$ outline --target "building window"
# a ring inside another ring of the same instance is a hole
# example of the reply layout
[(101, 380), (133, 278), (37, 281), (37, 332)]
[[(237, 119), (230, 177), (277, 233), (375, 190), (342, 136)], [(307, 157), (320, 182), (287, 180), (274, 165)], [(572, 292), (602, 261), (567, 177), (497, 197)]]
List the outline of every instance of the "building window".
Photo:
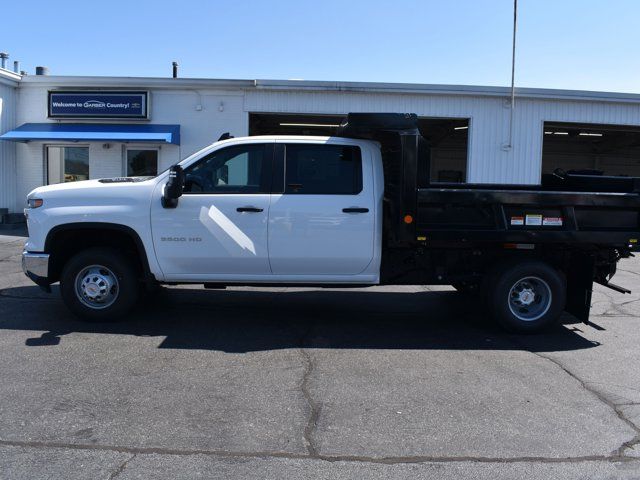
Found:
[(47, 166), (48, 184), (78, 181), (89, 179), (89, 147), (79, 147), (47, 146)]
[(126, 154), (126, 176), (155, 176), (158, 172), (158, 150), (152, 149), (127, 149)]

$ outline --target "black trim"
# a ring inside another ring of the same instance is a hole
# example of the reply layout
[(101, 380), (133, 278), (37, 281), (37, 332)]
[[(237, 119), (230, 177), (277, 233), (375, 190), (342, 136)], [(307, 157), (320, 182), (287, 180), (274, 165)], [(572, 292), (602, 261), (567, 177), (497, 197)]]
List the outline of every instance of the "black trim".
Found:
[(369, 209), (367, 208), (353, 207), (351, 208), (344, 208), (343, 207), (342, 212), (347, 213), (365, 213), (369, 212)]
[(26, 276), (47, 293), (51, 293), (51, 289), (50, 287), (51, 283), (47, 277), (43, 277), (35, 275), (31, 272), (26, 272)]
[(271, 191), (275, 194), (283, 194), (285, 190), (284, 184), (285, 180), (285, 145), (281, 143), (276, 143), (274, 147), (273, 167), (272, 186)]
[(143, 270), (143, 276), (146, 281), (157, 281), (150, 269), (146, 250), (140, 237), (136, 231), (130, 227), (124, 225), (105, 222), (79, 222), (60, 225), (54, 227), (49, 231), (45, 240), (44, 252), (51, 254), (52, 245), (57, 234), (65, 231), (99, 229), (117, 231), (126, 234), (133, 239), (134, 243), (139, 254)]
[(235, 209), (237, 210), (235, 211), (240, 212), (258, 213), (263, 212), (263, 209), (262, 208), (252, 207), (239, 207)]
[(174, 281), (161, 281), (160, 284), (172, 286), (181, 285), (202, 285), (207, 289), (225, 289), (228, 287), (262, 287), (266, 288), (271, 287), (282, 287), (329, 288), (334, 289), (365, 288), (382, 284), (364, 283), (354, 284), (338, 283), (293, 283), (281, 282), (283, 283), (230, 282), (223, 281), (219, 282), (185, 281), (176, 282)]

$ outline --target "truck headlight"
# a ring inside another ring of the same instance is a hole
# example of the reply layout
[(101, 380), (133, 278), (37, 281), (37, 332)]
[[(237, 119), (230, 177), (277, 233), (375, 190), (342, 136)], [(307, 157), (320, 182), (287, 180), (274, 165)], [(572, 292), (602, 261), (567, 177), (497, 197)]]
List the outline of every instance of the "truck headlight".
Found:
[(43, 201), (42, 199), (34, 198), (30, 198), (27, 200), (28, 208), (38, 208), (42, 206), (43, 205)]

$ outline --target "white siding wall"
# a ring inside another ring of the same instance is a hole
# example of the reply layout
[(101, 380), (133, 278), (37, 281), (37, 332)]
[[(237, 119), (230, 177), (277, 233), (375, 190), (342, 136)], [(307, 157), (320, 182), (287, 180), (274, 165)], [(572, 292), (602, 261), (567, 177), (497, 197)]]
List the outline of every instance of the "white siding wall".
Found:
[[(187, 91), (157, 90), (151, 92), (151, 114), (153, 123), (181, 125), (181, 134), (180, 157), (183, 158), (216, 141), (222, 133), (229, 132), (236, 137), (248, 134), (248, 118), (243, 111), (243, 92), (218, 92), (209, 90)], [(201, 105), (203, 110), (196, 110), (196, 105)], [(221, 102), (223, 111), (219, 110)]]
[(24, 205), (27, 194), (33, 189), (46, 183), (43, 166), (43, 144), (36, 142), (31, 142), (27, 143), (16, 143), (17, 169), (17, 197), (16, 201)]
[[(16, 203), (16, 151), (14, 142), (6, 142), (0, 141), (0, 208), (7, 208), (11, 211), (15, 211), (20, 208)], [(5, 83), (0, 83), (0, 135), (12, 129), (16, 126), (16, 86), (12, 86), (10, 82)]]
[(394, 94), (339, 92), (275, 91), (257, 90), (247, 92), (244, 107), (246, 112), (280, 112), (334, 114), (363, 111), (376, 112), (409, 112), (428, 117), (463, 117), (471, 119), (469, 138), (468, 181), (483, 183), (539, 183), (541, 171), (543, 121), (556, 121), (640, 125), (640, 104), (591, 101), (570, 101), (527, 99), (517, 99), (514, 120), (513, 148), (505, 151), (502, 146), (508, 144), (510, 110), (508, 97), (425, 94)]

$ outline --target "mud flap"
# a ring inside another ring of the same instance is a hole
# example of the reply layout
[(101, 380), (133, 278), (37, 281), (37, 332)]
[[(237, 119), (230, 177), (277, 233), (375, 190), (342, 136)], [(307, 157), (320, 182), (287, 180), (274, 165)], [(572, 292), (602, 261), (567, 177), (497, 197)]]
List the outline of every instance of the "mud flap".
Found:
[(582, 322), (588, 324), (591, 305), (595, 264), (595, 260), (593, 256), (579, 253), (573, 255), (571, 261), (571, 267), (567, 273), (567, 300), (565, 310)]

